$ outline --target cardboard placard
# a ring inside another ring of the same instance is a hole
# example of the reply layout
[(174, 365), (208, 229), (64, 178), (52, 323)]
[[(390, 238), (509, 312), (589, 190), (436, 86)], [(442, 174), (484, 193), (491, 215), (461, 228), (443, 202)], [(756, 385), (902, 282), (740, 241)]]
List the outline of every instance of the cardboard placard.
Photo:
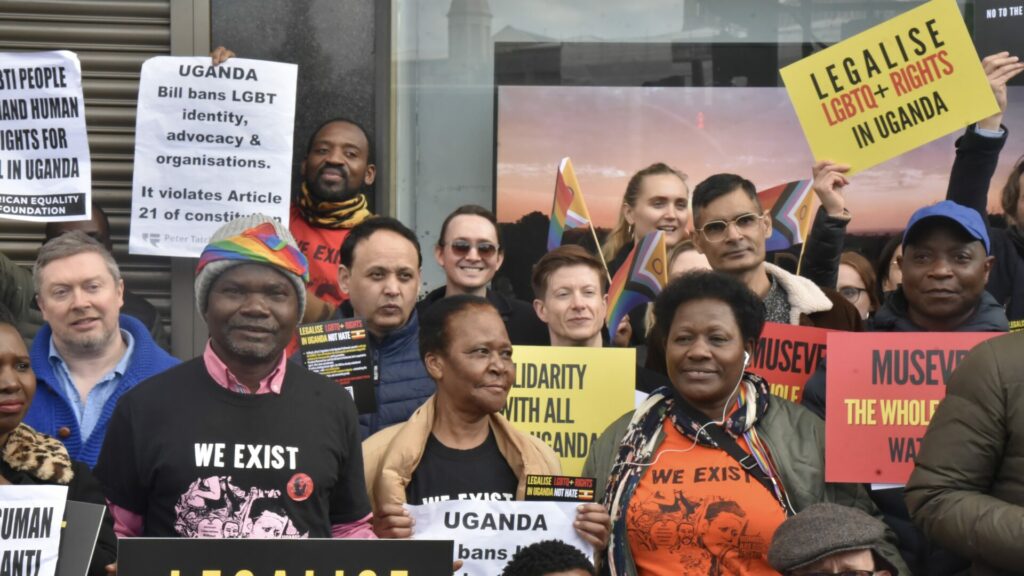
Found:
[(747, 369), (767, 380), (772, 394), (796, 403), (800, 402), (807, 379), (815, 372), (820, 361), (827, 355), (827, 336), (830, 331), (825, 329), (768, 322), (765, 326)]
[(235, 58), (213, 67), (209, 57), (159, 57), (149, 59), (142, 65), (137, 109), (129, 253), (197, 258), (219, 226), (240, 216), (261, 212), (287, 225), (291, 188), (291, 167), (297, 69), (294, 64)]
[(955, 0), (933, 0), (784, 68), (780, 72), (815, 159), (843, 162), (851, 166), (851, 174), (895, 157), (997, 112), (998, 106)]
[(594, 502), (595, 494), (594, 488), (596, 479), (592, 477), (578, 477), (555, 475), (527, 475), (525, 500), (532, 501)]
[(376, 413), (375, 384), (379, 378), (371, 344), (363, 319), (349, 318), (299, 325), (298, 331), (301, 354), (304, 365), (310, 370), (331, 379), (344, 386), (352, 394), (359, 414)]
[(65, 221), (89, 219), (91, 215), (91, 164), (86, 127), (80, 62), (76, 54), (68, 51), (0, 53), (0, 218), (34, 221)]
[(580, 537), (573, 525), (577, 512), (577, 502), (537, 502), (484, 500), (446, 500), (407, 508), (415, 521), (414, 538), (454, 540), (455, 559), (465, 562), (454, 576), (493, 576), (502, 572), (506, 564), (520, 548), (545, 540), (558, 539), (578, 548), (589, 558), (593, 555), (592, 547)]
[(1000, 333), (853, 333), (836, 331), (828, 334), (829, 360), (827, 366), (826, 430), (826, 481), (883, 484), (904, 484), (909, 477), (924, 434), (933, 414), (946, 393), (945, 382), (973, 346)]
[(0, 572), (7, 574), (22, 574), (34, 576), (55, 576), (61, 537), (61, 525), (65, 507), (68, 487), (61, 485), (0, 485)]
[(156, 538), (121, 538), (118, 545), (118, 576), (234, 576), (245, 574), (256, 576), (305, 575), (358, 576), (433, 576), (451, 574), (453, 549), (452, 541), (410, 540), (282, 539), (274, 540)]
[(606, 427), (623, 414), (633, 409), (635, 400), (635, 350), (631, 348), (552, 347), (516, 346), (513, 357), (516, 365), (516, 380), (509, 394), (503, 414), (516, 428), (541, 438), (559, 455), (563, 474), (577, 475), (581, 472), (590, 448)]

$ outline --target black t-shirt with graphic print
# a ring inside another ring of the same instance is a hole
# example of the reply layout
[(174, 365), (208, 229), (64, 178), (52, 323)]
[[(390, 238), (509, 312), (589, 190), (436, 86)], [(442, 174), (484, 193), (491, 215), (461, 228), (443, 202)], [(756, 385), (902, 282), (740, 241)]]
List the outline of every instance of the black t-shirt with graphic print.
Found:
[(493, 432), (490, 431), (487, 438), (480, 446), (467, 450), (452, 449), (444, 445), (432, 434), (428, 440), (422, 457), (406, 489), (407, 502), (413, 505), (446, 500), (514, 500), (518, 483), (518, 479), (500, 451)]
[(121, 398), (110, 421), (105, 443), (95, 470), (109, 502), (144, 517), (144, 537), (331, 537), (331, 525), (352, 522), (369, 515), (355, 405), (344, 388), (289, 362), (280, 394), (244, 395), (225, 390), (211, 379), (201, 356), (146, 380)]

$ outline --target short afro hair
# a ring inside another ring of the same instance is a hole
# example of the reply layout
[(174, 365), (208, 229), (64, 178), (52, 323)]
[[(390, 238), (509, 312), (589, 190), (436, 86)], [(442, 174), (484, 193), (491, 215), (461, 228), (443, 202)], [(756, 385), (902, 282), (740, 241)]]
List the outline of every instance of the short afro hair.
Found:
[(517, 552), (503, 570), (501, 576), (542, 576), (577, 569), (582, 570), (591, 576), (595, 574), (594, 566), (582, 551), (559, 540), (545, 540), (522, 548)]
[(670, 283), (658, 296), (654, 309), (656, 333), (655, 337), (663, 350), (675, 315), (680, 306), (693, 301), (702, 300), (715, 300), (727, 304), (733, 312), (743, 341), (758, 341), (765, 322), (765, 309), (763, 301), (744, 284), (731, 276), (718, 272), (701, 270), (688, 272)]
[(451, 335), (448, 329), (450, 318), (459, 313), (473, 309), (488, 308), (498, 313), (493, 304), (484, 297), (462, 294), (443, 298), (430, 305), (419, 317), (419, 348), (421, 359), (425, 359), (427, 354), (433, 353), (437, 354), (442, 353), (447, 349)]
[(306, 151), (306, 157), (310, 154), (318, 136), (323, 129), (332, 124), (337, 123), (344, 123), (352, 125), (361, 131), (367, 141), (368, 151), (367, 165), (375, 165), (375, 150), (373, 141), (366, 129), (362, 124), (352, 118), (339, 116), (325, 120), (317, 126), (308, 139)]

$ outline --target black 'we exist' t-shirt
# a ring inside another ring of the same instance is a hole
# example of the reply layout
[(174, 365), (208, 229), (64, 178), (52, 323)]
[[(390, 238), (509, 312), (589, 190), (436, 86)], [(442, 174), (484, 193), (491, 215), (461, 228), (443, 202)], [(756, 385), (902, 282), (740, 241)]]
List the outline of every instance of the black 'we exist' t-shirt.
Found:
[(406, 489), (407, 502), (413, 505), (454, 499), (471, 500), (513, 500), (518, 486), (518, 479), (500, 451), (492, 429), (483, 444), (468, 450), (453, 449), (444, 445), (432, 434), (428, 440), (422, 457)]
[(110, 503), (143, 516), (145, 537), (266, 538), (331, 537), (331, 525), (354, 522), (370, 513), (365, 485), (356, 410), (350, 395), (337, 385), (297, 365), (288, 363), (280, 394), (243, 395), (229, 391), (213, 381), (200, 357), (146, 380), (121, 398), (109, 423), (106, 439), (95, 472)]

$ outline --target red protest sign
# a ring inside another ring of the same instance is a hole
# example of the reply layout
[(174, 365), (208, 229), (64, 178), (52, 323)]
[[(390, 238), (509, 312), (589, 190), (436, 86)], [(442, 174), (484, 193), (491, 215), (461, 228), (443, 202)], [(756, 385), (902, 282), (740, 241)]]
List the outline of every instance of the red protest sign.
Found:
[(969, 350), (980, 342), (999, 335), (994, 333), (864, 333), (832, 332), (828, 335), (829, 358), (827, 368), (826, 433), (826, 482), (886, 483), (903, 484), (908, 480), (928, 424), (946, 392), (945, 383)]
[(770, 390), (772, 394), (797, 403), (801, 401), (804, 386), (807, 380), (816, 370), (819, 363), (826, 353), (826, 338), (829, 330), (817, 328), (775, 323), (766, 323), (750, 363), (748, 370), (766, 379), (770, 385)]

